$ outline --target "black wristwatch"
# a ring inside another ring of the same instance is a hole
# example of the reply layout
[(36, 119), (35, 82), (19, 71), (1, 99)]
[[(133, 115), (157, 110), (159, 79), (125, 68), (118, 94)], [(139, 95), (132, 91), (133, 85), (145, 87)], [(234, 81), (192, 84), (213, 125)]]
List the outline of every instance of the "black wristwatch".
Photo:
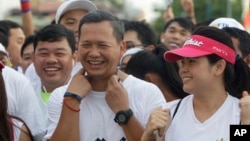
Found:
[(114, 120), (116, 123), (121, 124), (127, 124), (129, 120), (133, 115), (133, 111), (130, 109), (126, 110), (122, 110), (117, 112), (115, 117)]

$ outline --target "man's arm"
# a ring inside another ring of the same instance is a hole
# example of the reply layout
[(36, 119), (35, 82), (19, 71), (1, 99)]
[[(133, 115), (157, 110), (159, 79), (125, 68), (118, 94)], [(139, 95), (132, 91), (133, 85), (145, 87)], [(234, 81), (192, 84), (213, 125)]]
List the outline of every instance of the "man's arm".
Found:
[(30, 35), (33, 35), (34, 33), (33, 17), (30, 4), (30, 0), (20, 0), (21, 5), (22, 19), (22, 26), (26, 37)]
[[(75, 99), (71, 99), (65, 100), (64, 98), (61, 115), (57, 126), (55, 131), (53, 135), (50, 140), (51, 141), (78, 141), (80, 140), (79, 127), (79, 112), (77, 112), (71, 109), (75, 109), (75, 110), (79, 109), (79, 107), (80, 103), (76, 100)], [(66, 105), (67, 103), (67, 107)]]

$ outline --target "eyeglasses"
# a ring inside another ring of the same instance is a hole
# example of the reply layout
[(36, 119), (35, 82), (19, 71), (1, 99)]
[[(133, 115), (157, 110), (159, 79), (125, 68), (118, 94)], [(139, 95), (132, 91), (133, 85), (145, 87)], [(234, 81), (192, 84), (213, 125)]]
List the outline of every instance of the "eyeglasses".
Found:
[(130, 41), (126, 41), (126, 48), (127, 50), (132, 48), (139, 47), (145, 47), (147, 45), (141, 44), (135, 44), (134, 42)]

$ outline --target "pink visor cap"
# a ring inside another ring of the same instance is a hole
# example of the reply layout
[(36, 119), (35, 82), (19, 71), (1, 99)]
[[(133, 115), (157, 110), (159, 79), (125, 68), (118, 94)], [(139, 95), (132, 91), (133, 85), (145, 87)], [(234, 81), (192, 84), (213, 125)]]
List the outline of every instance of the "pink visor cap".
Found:
[(187, 39), (182, 48), (174, 49), (170, 51), (168, 51), (164, 53), (164, 57), (166, 61), (177, 61), (185, 57), (200, 57), (208, 55), (215, 54), (219, 56), (228, 62), (234, 65), (236, 58), (236, 53), (234, 50), (227, 46), (219, 42), (214, 40), (207, 37), (202, 36), (198, 35), (193, 35)]

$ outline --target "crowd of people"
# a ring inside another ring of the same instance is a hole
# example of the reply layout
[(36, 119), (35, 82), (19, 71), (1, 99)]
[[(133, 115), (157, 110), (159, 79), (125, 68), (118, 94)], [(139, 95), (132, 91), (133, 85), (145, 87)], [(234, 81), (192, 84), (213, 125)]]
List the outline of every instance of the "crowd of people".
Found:
[(100, 9), (90, 0), (66, 0), (58, 8), (54, 19), (51, 23), (38, 30), (34, 30), (29, 0), (20, 0), (22, 13), (22, 25), (10, 20), (0, 20), (0, 99), (1, 105), (0, 112), (1, 116), (0, 141), (131, 141), (181, 141), (185, 140), (200, 141), (230, 141), (230, 125), (250, 125), (250, 46), (248, 46), (250, 35), (239, 22), (232, 18), (220, 17), (199, 22), (195, 18), (194, 4), (192, 0), (181, 0), (181, 4), (186, 17), (175, 16), (171, 7), (167, 6), (163, 16), (165, 23), (159, 39), (150, 24), (145, 21), (121, 19), (111, 12)]

